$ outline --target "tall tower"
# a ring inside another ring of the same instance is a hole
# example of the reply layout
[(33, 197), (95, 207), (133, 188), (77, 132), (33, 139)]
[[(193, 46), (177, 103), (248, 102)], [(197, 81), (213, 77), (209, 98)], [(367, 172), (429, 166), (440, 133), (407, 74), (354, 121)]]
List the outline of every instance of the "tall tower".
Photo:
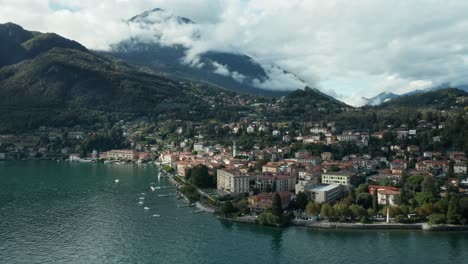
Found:
[(236, 157), (236, 143), (237, 142), (233, 141), (233, 157)]

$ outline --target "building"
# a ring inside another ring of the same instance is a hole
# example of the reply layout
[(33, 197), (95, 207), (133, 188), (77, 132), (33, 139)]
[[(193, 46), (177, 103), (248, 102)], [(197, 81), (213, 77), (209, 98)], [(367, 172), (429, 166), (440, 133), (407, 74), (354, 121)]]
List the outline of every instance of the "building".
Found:
[(467, 164), (462, 162), (458, 162), (454, 164), (454, 173), (457, 174), (466, 174), (467, 172)]
[(296, 181), (296, 177), (294, 175), (288, 174), (265, 174), (261, 176), (258, 176), (255, 183), (255, 187), (260, 191), (267, 191), (269, 187), (270, 188), (274, 191), (280, 192), (294, 190), (295, 188)]
[(316, 185), (305, 189), (305, 193), (313, 200), (316, 202), (321, 203), (330, 203), (335, 201), (339, 199), (343, 196), (343, 186), (339, 184), (330, 184), (328, 185)]
[(398, 198), (400, 194), (400, 192), (398, 191), (386, 189), (379, 189), (378, 188), (377, 193), (378, 204), (383, 205), (397, 205), (398, 203)]
[(347, 171), (340, 171), (336, 172), (331, 172), (323, 173), (321, 179), (322, 177), (322, 184), (337, 184), (344, 185), (346, 186), (351, 184), (351, 178), (355, 175), (351, 172)]
[(238, 171), (226, 169), (217, 170), (217, 190), (224, 191), (230, 193), (236, 194), (249, 192), (249, 175), (243, 175)]
[(136, 151), (132, 150), (111, 150), (107, 152), (107, 158), (110, 159), (115, 159), (132, 160), (138, 158), (138, 154)]
[(81, 140), (85, 138), (85, 133), (83, 132), (69, 132), (68, 134), (68, 138), (70, 139), (74, 139)]
[(407, 147), (407, 151), (411, 153), (418, 153), (420, 150), (419, 146), (413, 145), (411, 145)]
[(368, 188), (370, 196), (371, 195), (373, 195), (374, 191), (377, 190), (387, 190), (398, 191), (398, 188), (397, 187), (387, 186), (374, 185), (370, 185)]
[(320, 154), (322, 155), (321, 156), (322, 160), (326, 161), (328, 160), (332, 160), (333, 154), (330, 152), (324, 152)]
[(203, 151), (204, 147), (204, 144), (202, 143), (194, 143), (193, 148), (194, 151)]
[(262, 171), (263, 173), (267, 172), (274, 173), (278, 173), (280, 170), (281, 164), (274, 162), (270, 162), (268, 163), (262, 167)]
[[(256, 195), (250, 196), (248, 199), (249, 207), (256, 211), (262, 211), (266, 209), (271, 209), (273, 204), (273, 199), (276, 194), (275, 192), (271, 193), (270, 193), (263, 192)], [(279, 195), (281, 199), (282, 209), (286, 209), (289, 205), (292, 199), (292, 194), (289, 192), (278, 192)]]

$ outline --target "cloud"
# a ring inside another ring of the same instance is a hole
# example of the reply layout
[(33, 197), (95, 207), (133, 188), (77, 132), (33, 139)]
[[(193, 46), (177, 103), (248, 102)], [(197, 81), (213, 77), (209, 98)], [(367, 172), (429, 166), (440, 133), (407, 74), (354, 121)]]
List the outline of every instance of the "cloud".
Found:
[[(208, 50), (248, 53), (263, 65), (276, 65), (298, 76), (284, 74), (276, 75), (275, 69), (269, 69), (272, 79), (266, 82), (257, 81), (256, 85), (269, 89), (301, 85), (300, 80), (355, 105), (362, 103), (361, 97), (371, 97), (383, 91), (402, 93), (447, 83), (454, 85), (468, 83), (468, 33), (467, 1), (405, 0), (387, 1), (365, 0), (351, 1), (339, 0), (333, 1), (209, 0), (188, 1), (176, 0), (78, 0), (73, 2), (62, 0), (47, 1), (43, 0), (0, 0), (0, 22), (13, 21), (31, 30), (52, 31), (81, 42), (92, 49), (102, 49), (130, 36), (141, 34), (149, 41), (154, 41), (154, 37), (142, 28), (126, 25), (123, 21), (146, 10), (158, 7), (193, 20), (198, 24), (181, 28), (174, 23), (159, 29), (163, 33), (160, 39), (165, 45), (179, 44), (189, 47), (186, 62), (198, 67), (203, 67), (197, 59), (198, 55)], [(50, 3), (55, 3), (59, 8), (51, 8)]]
[(262, 80), (254, 79), (253, 81), (253, 85), (259, 88), (270, 90), (277, 90), (284, 91), (294, 89), (301, 89), (308, 85), (292, 73), (286, 72), (280, 68), (274, 65), (265, 65), (263, 66), (266, 70), (267, 74), (270, 78), (266, 80)]
[(243, 81), (247, 78), (243, 75), (236, 71), (230, 71), (227, 65), (223, 65), (215, 61), (213, 63), (212, 61), (212, 66), (215, 68), (213, 72), (220, 75), (233, 78), (235, 80), (240, 83), (245, 82)]

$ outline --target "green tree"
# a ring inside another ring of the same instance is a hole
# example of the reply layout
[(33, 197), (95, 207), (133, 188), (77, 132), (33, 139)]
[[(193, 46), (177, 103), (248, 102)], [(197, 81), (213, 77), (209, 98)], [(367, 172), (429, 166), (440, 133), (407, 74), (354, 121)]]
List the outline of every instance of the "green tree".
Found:
[(432, 214), (428, 217), (429, 221), (429, 224), (444, 224), (446, 221), (446, 216), (443, 214)]
[(461, 214), (464, 219), (468, 219), (468, 197), (463, 197), (465, 198), (461, 198), (459, 202), (459, 210)]
[(378, 199), (377, 190), (375, 189), (373, 193), (372, 200), (372, 207), (375, 212), (379, 211), (378, 210)]
[(225, 217), (230, 216), (235, 212), (235, 209), (231, 201), (227, 201), (225, 202), (224, 202), (221, 208), (221, 212)]
[(276, 216), (280, 217), (281, 218), (283, 214), (282, 203), (280, 195), (277, 193), (276, 192), (273, 198), (272, 205), (272, 213)]
[(333, 217), (334, 215), (334, 211), (332, 206), (328, 204), (323, 204), (321, 210), (320, 215), (323, 217), (329, 218), (329, 219)]
[(265, 211), (259, 215), (259, 220), (260, 224), (265, 225), (271, 225), (275, 226), (279, 224), (280, 222), (280, 217), (279, 217), (275, 215), (271, 212)]
[(459, 202), (458, 195), (452, 194), (449, 200), (447, 212), (447, 222), (450, 224), (458, 224), (460, 220), (459, 207)]
[(303, 192), (299, 192), (296, 197), (295, 208), (301, 210), (305, 210), (306, 207), (308, 202), (307, 195)]
[(320, 204), (313, 201), (311, 201), (307, 204), (306, 209), (306, 211), (308, 216), (317, 215), (320, 213)]
[(199, 165), (189, 169), (189, 171), (186, 177), (192, 184), (200, 188), (214, 187), (215, 185), (214, 181), (214, 177), (210, 175), (208, 171), (208, 167), (204, 165)]
[(354, 204), (350, 206), (349, 205), (349, 210), (351, 213), (351, 215), (353, 220), (359, 219), (363, 217), (367, 217), (367, 211), (362, 207)]
[(347, 205), (341, 202), (336, 204), (333, 207), (334, 215), (341, 221), (345, 221), (346, 219), (346, 217), (350, 216), (350, 213)]
[(435, 197), (436, 196), (438, 196), (439, 192), (438, 188), (437, 179), (433, 176), (426, 176), (422, 182), (421, 185), (422, 192), (426, 193), (431, 194)]
[(357, 196), (357, 200), (356, 201), (357, 205), (361, 206), (367, 209), (368, 208), (372, 207), (373, 199), (373, 197), (368, 193), (363, 193), (365, 192), (361, 193)]
[(449, 168), (447, 173), (447, 177), (450, 178), (454, 178), (455, 176), (454, 167), (455, 163), (454, 160), (451, 159), (449, 162)]

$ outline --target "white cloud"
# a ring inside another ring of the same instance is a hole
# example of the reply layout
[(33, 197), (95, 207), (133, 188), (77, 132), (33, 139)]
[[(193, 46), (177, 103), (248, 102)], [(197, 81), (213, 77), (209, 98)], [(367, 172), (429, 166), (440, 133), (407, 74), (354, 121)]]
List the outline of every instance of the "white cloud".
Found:
[(215, 68), (214, 73), (225, 76), (229, 76), (231, 74), (226, 66), (227, 65), (223, 65), (216, 62), (213, 62), (212, 64)]
[(236, 71), (230, 71), (228, 67), (215, 61), (211, 63), (213, 64), (212, 65), (215, 69), (213, 72), (220, 75), (233, 78), (235, 80), (240, 83), (242, 83), (245, 79), (246, 77), (242, 74)]
[[(333, 1), (211, 0), (186, 1), (178, 0), (76, 0), (72, 6), (66, 0), (0, 0), (0, 22), (15, 22), (30, 30), (53, 31), (81, 42), (90, 48), (96, 49), (105, 48), (110, 44), (132, 35), (144, 34), (149, 42), (154, 38), (141, 28), (127, 26), (121, 22), (145, 10), (160, 7), (193, 20), (199, 24), (181, 28), (176, 25), (170, 25), (159, 29), (164, 33), (161, 40), (165, 45), (181, 44), (190, 48), (186, 61), (201, 68), (196, 55), (208, 50), (239, 51), (251, 55), (265, 65), (275, 64), (295, 74), (306, 82), (340, 98), (347, 98), (347, 103), (360, 104), (360, 97), (371, 97), (383, 91), (403, 93), (444, 83), (459, 84), (468, 83), (468, 65), (467, 61), (468, 47), (468, 26), (468, 1), (405, 0), (389, 1), (363, 0), (353, 1), (337, 0)], [(268, 89), (278, 89), (293, 85), (300, 85), (299, 81), (291, 76), (273, 74), (273, 80), (256, 84)], [(69, 8), (54, 10), (50, 7), (52, 2)], [(195, 41), (190, 36), (196, 32), (201, 37)]]

